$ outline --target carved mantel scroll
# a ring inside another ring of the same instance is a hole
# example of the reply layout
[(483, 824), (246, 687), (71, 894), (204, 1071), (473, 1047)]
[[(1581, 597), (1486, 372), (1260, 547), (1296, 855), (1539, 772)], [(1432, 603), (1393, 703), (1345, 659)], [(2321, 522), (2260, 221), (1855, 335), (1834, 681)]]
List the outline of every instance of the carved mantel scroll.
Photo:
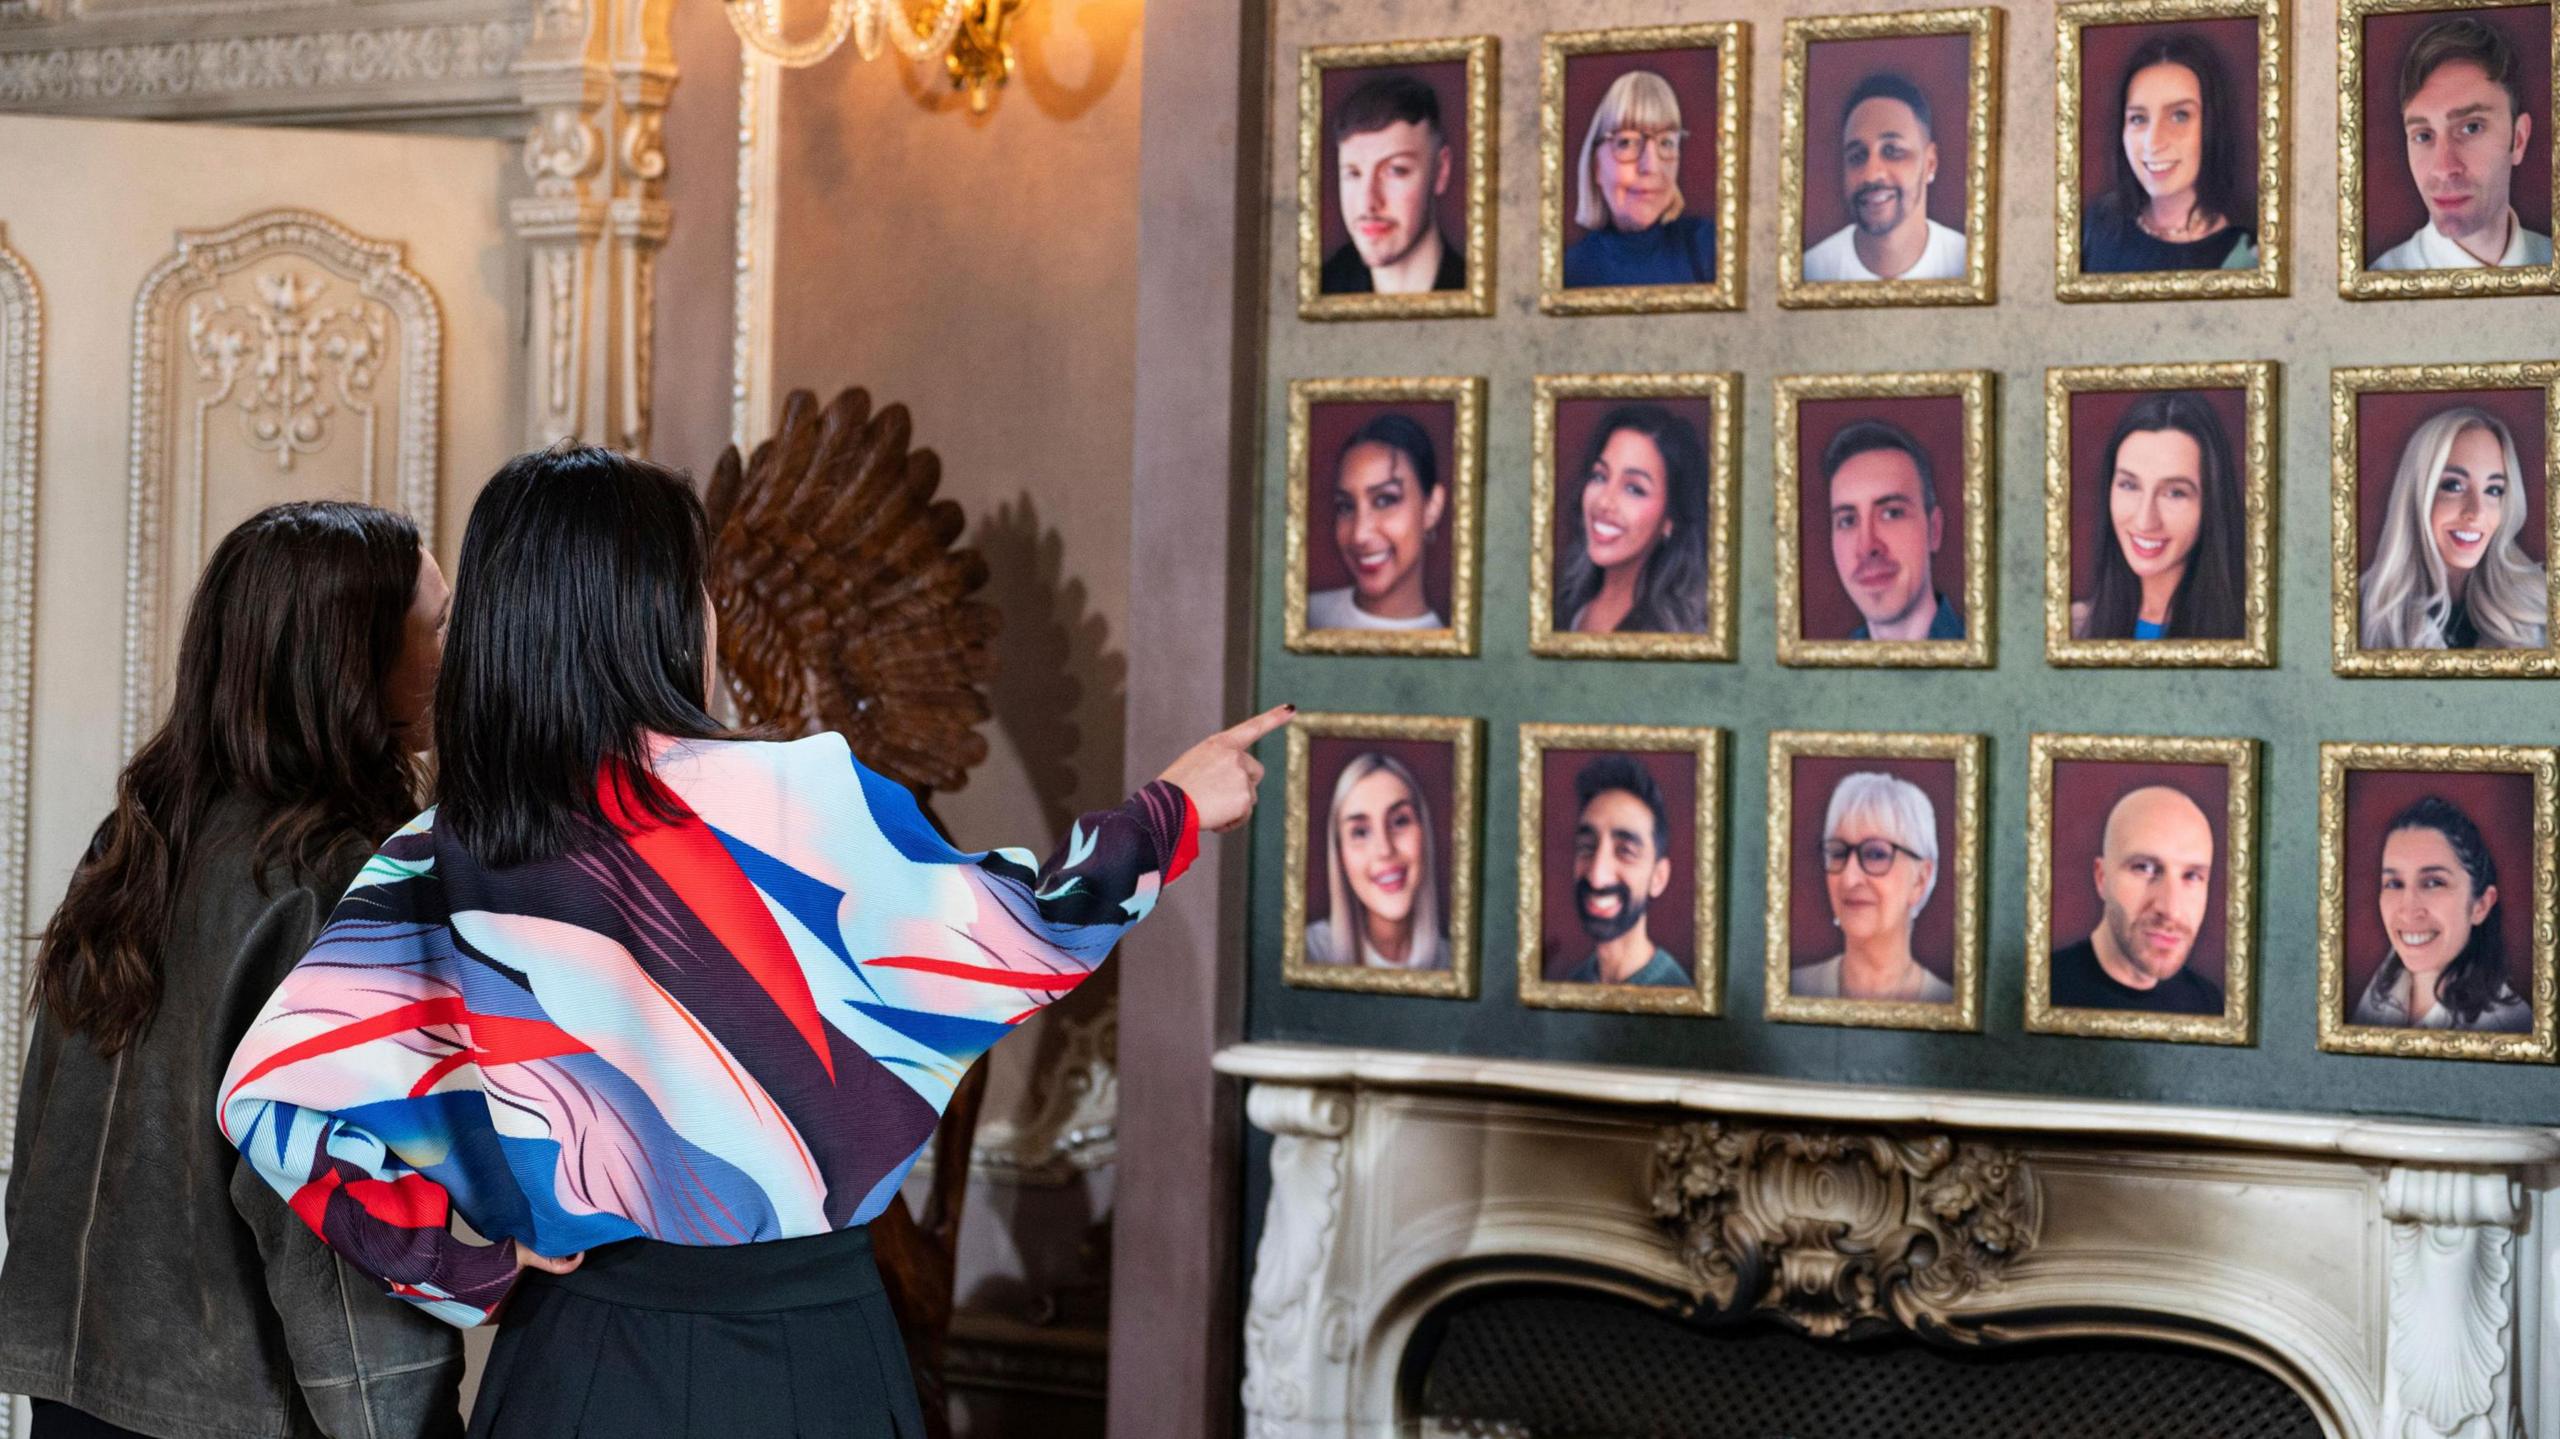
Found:
[(435, 296), (396, 242), (366, 239), (314, 211), (275, 209), (217, 230), (180, 232), (176, 249), (147, 275), (136, 300), (128, 493), (123, 753), (138, 746), (162, 672), (172, 581), (189, 581), (208, 549), (208, 489), (216, 479), (255, 492), (254, 472), (263, 467), (291, 477), (278, 493), (328, 494), (399, 507), (434, 534), (442, 428), (443, 321)]
[(2382, 1213), (2389, 1222), (2389, 1330), (2383, 1398), (2384, 1432), (2391, 1439), (2511, 1439), (2520, 1434), (2515, 1246), (2524, 1214), (2522, 1188), (2510, 1174), (2403, 1167), (2390, 1171), (2383, 1184)]
[(1856, 1337), (1896, 1327), (1952, 1338), (1964, 1331), (1947, 1323), (1949, 1306), (1991, 1283), (2038, 1239), (2042, 1200), (2033, 1172), (2015, 1150), (1946, 1136), (1760, 1127), (1707, 1119), (1666, 1127), (1656, 1139), (1649, 1196), (1652, 1213), (1678, 1237), (1684, 1257), (1716, 1312), (1735, 1316), (1758, 1311), (1817, 1337)]
[(1252, 1124), (1272, 1135), (1272, 1201), (1255, 1262), (1246, 1320), (1243, 1399), (1248, 1439), (1275, 1439), (1340, 1413), (1326, 1375), (1348, 1357), (1350, 1305), (1329, 1283), (1340, 1234), (1345, 1182), (1345, 1138), (1351, 1127), (1353, 1102), (1346, 1093), (1265, 1085), (1249, 1092), (1246, 1109)]
[(527, 250), (530, 332), (526, 442), (537, 447), (568, 436), (644, 454), (649, 444), (655, 266), (670, 226), (662, 120), (676, 73), (670, 32), (674, 0), (535, 0), (532, 34), (516, 69), (533, 120), (523, 159), (536, 193), (512, 203), (511, 219)]
[[(42, 301), (34, 275), (0, 228), (0, 993), (13, 999), (25, 993), (26, 903), (32, 715), (34, 572), (36, 555), (35, 500), (39, 455), (41, 402)], [(14, 1006), (0, 1023), (0, 1075), (21, 1072), (23, 1027)], [(0, 1088), (0, 1131), (14, 1132), (17, 1089), (14, 1084)], [(0, 1176), (7, 1173), (8, 1156), (0, 1153)]]

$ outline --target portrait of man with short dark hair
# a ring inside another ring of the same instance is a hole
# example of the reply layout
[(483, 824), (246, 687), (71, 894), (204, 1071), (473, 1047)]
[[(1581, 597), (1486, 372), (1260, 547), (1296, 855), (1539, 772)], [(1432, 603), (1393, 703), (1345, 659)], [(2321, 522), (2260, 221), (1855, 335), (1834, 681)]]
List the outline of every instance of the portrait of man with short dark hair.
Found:
[(1647, 920), (1650, 906), (1663, 896), (1672, 879), (1674, 831), (1660, 786), (1642, 763), (1626, 754), (1601, 754), (1586, 761), (1575, 778), (1574, 909), (1591, 947), (1586, 958), (1560, 976), (1562, 982), (1684, 987), (1691, 979), (1679, 959), (1657, 944)]
[(2512, 202), (2516, 173), (2536, 132), (2536, 115), (2528, 109), (2518, 49), (2501, 30), (2471, 15), (2451, 14), (2426, 25), (2406, 51), (2398, 73), (2398, 116), (2410, 178), (2426, 207), (2427, 222), (2372, 262), (2374, 270), (2399, 271), (2550, 264), (2553, 242), (2520, 219)]
[(1927, 449), (1908, 430), (1888, 420), (1866, 418), (1842, 427), (1824, 448), (1819, 467), (1826, 490), (1833, 574), (1862, 617), (1848, 639), (1933, 640), (1965, 638), (1965, 619), (1959, 608), (1935, 583), (1933, 568), (1945, 541), (1945, 512), (1939, 504), (1933, 461)]
[(1806, 247), (1802, 277), (1809, 282), (1962, 279), (1966, 274), (1967, 239), (1964, 232), (1930, 217), (1930, 193), (1941, 172), (1934, 104), (1921, 85), (1901, 71), (1883, 70), (1865, 76), (1850, 89), (1827, 142), (1839, 153), (1839, 194), (1849, 222)]
[(1439, 213), (1442, 197), (1450, 195), (1460, 158), (1451, 144), (1439, 94), (1433, 85), (1405, 70), (1387, 70), (1362, 79), (1326, 119), (1334, 151), (1333, 181), (1348, 239), (1325, 256), (1319, 283), (1322, 294), (1403, 294), (1467, 288), (1464, 243), (1444, 233)]

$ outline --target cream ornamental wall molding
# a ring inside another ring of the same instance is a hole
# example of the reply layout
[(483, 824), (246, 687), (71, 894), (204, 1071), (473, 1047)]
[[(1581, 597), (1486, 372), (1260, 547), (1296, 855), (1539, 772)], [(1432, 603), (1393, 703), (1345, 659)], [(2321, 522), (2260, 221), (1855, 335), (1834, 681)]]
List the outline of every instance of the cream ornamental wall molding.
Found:
[[(443, 329), (441, 310), (425, 279), (407, 267), (400, 242), (370, 240), (311, 210), (259, 212), (222, 229), (180, 232), (176, 249), (146, 276), (135, 302), (129, 451), (122, 754), (132, 755), (155, 708), (173, 616), (163, 612), (164, 575), (171, 562), (191, 576), (203, 556), (170, 557), (172, 537), (204, 546), (208, 448), (218, 427), (233, 426), (237, 441), (287, 471), (326, 464), (339, 492), (401, 509), (433, 536), (441, 462)], [(332, 487), (303, 474), (296, 489), (324, 493)]]
[[(34, 574), (36, 553), (35, 496), (40, 454), (42, 303), (35, 277), (0, 225), (0, 994), (10, 1002), (0, 1008), (0, 1074), (14, 1077), (0, 1087), (0, 1132), (14, 1132), (18, 1089), (13, 1079), (23, 1069), (25, 1025), (15, 1001), (25, 993), (25, 966), (33, 946), (20, 938), (30, 921), (26, 908), (32, 718)], [(0, 1151), (0, 1177), (7, 1174), (10, 1156)]]
[(1757, 1310), (1814, 1335), (1907, 1330), (1966, 1345), (2099, 1335), (2187, 1344), (2254, 1362), (2289, 1384), (2336, 1439), (2501, 1439), (2553, 1430), (2560, 1334), (2541, 1275), (2560, 1255), (2542, 1236), (2559, 1212), (2560, 1133), (2549, 1130), (1878, 1088), (1669, 1071), (1252, 1042), (1220, 1052), (1217, 1070), (1249, 1081), (1247, 1116), (1273, 1138), (1270, 1198), (1244, 1322), (1246, 1431), (1257, 1439), (1338, 1439), (1409, 1432), (1408, 1349), (1425, 1317), (1449, 1299), (1489, 1285), (1563, 1282), (1675, 1313)]

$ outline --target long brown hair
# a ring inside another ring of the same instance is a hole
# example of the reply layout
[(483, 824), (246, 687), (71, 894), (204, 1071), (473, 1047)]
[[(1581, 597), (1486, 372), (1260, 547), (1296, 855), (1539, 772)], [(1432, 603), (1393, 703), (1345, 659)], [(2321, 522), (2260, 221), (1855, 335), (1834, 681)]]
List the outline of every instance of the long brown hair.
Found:
[(101, 825), (41, 939), (29, 1003), (112, 1057), (139, 1038), (152, 1021), (162, 990), (160, 953), (193, 843), (216, 800), (237, 796), (266, 816), (252, 864), (261, 886), (277, 866), (304, 881), (349, 838), (380, 839), (414, 814), (416, 779), (384, 705), (386, 682), (399, 659), (420, 566), (420, 534), (408, 518), (377, 507), (339, 502), (294, 502), (263, 509), (230, 532), (215, 549), (190, 604), (178, 653), (174, 698), (168, 717), (118, 777), (114, 809)]

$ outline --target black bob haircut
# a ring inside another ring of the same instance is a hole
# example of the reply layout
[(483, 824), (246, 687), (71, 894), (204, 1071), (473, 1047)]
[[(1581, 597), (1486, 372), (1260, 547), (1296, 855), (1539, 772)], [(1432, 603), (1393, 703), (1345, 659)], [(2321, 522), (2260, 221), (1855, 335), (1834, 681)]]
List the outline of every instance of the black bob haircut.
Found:
[(651, 736), (704, 740), (729, 733), (708, 713), (705, 654), (707, 533), (703, 508), (683, 474), (611, 450), (567, 443), (516, 457), (495, 474), (472, 508), (455, 577), (455, 599), (435, 702), (438, 827), (486, 865), (503, 867), (554, 857), (601, 838), (620, 821), (676, 822), (686, 811), (649, 776)]

